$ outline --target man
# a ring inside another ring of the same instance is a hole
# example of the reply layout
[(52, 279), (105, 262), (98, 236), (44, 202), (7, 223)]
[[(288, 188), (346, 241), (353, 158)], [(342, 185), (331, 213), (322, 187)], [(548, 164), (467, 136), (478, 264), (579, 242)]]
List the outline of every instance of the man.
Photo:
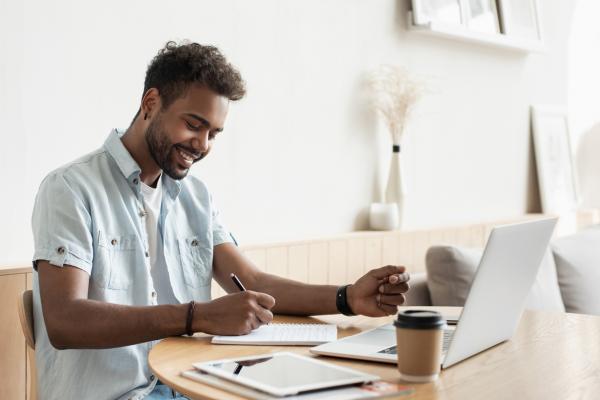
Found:
[[(112, 131), (102, 148), (50, 173), (41, 184), (33, 211), (34, 253), (34, 301), (38, 387), (41, 399), (154, 399), (171, 394), (151, 373), (147, 364), (147, 355), (155, 341), (166, 337), (200, 332), (234, 335), (244, 334), (272, 320), (273, 312), (300, 315), (342, 313), (378, 316), (394, 314), (408, 289), (408, 276), (403, 267), (389, 266), (372, 270), (352, 285), (341, 287), (305, 284), (267, 274), (257, 269), (232, 243), (231, 236), (219, 221), (218, 213), (204, 184), (188, 173), (193, 164), (206, 157), (224, 126), (230, 101), (240, 100), (245, 94), (244, 84), (237, 70), (213, 47), (169, 42), (149, 64), (139, 111), (126, 132)], [(210, 286), (213, 278), (230, 294), (211, 301)], [(229, 276), (234, 272), (248, 290), (241, 293)]]

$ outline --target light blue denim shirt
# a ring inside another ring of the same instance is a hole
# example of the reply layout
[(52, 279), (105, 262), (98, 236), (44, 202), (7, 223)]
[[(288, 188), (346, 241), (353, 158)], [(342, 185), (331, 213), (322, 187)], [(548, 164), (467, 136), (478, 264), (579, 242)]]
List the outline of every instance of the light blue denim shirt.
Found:
[[(33, 261), (46, 260), (58, 267), (69, 265), (82, 269), (90, 275), (88, 298), (94, 300), (127, 305), (144, 306), (157, 305), (157, 298), (150, 270), (143, 201), (140, 186), (140, 169), (120, 140), (122, 133), (114, 129), (100, 149), (52, 172), (42, 182), (36, 198), (32, 220), (35, 247)], [(49, 342), (41, 307), (37, 271), (34, 275), (34, 311), (38, 389), (41, 399), (139, 399), (151, 392), (156, 382), (146, 362), (153, 342), (103, 350), (57, 350)], [(231, 241), (231, 237), (220, 223), (210, 195), (205, 185), (192, 175), (177, 182), (163, 174), (164, 191), (159, 222), (159, 235), (164, 247), (164, 260), (173, 294), (180, 303), (210, 300), (213, 251), (214, 246)]]

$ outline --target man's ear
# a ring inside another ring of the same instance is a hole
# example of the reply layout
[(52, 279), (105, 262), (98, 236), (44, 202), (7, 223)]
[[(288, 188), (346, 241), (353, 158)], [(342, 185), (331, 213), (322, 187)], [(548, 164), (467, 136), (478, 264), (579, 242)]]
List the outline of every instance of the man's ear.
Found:
[(141, 110), (142, 115), (144, 120), (148, 119), (160, 109), (161, 105), (161, 100), (160, 95), (158, 89), (154, 88), (149, 88), (145, 93), (142, 99)]

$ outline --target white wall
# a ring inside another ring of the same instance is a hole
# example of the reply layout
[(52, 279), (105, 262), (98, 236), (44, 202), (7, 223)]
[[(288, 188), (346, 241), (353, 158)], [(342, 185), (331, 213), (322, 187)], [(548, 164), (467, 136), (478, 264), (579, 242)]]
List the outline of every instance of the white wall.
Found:
[(568, 78), (568, 100), (572, 142), (572, 147), (576, 149), (580, 139), (585, 132), (600, 122), (600, 53), (597, 46), (600, 42), (600, 25), (597, 21), (600, 17), (600, 3), (596, 0), (579, 0), (573, 12), (573, 25), (569, 42), (568, 65), (569, 69)]
[(405, 30), (406, 1), (393, 0), (274, 0), (81, 2), (77, 1), (6, 0), (0, 3), (0, 177), (3, 189), (0, 204), (0, 265), (28, 261), (31, 253), (30, 214), (38, 184), (47, 172), (101, 145), (111, 127), (126, 127), (137, 110), (147, 63), (166, 40), (184, 38), (217, 45), (239, 67), (248, 84), (248, 97), (231, 108), (230, 118), (210, 157), (192, 172), (207, 181), (220, 205), (227, 224), (244, 243), (319, 236), (367, 227), (364, 210), (374, 198), (378, 159), (375, 129), (360, 97), (360, 84), (364, 71), (381, 63), (402, 64), (429, 80), (431, 91), (418, 108), (404, 148), (409, 181), (405, 228), (426, 227), (520, 215), (537, 204), (532, 182), (528, 108), (532, 102), (566, 103), (566, 46), (573, 3), (557, 0), (541, 0), (548, 52), (529, 56), (494, 48), (420, 36)]

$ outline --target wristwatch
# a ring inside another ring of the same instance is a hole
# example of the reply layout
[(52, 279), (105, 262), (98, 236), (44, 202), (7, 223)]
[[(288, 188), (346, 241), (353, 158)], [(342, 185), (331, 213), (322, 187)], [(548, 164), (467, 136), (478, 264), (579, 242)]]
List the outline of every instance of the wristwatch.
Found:
[(347, 299), (347, 288), (351, 285), (345, 285), (338, 288), (336, 298), (336, 306), (338, 311), (344, 315), (349, 316), (357, 315), (352, 311), (349, 305)]

